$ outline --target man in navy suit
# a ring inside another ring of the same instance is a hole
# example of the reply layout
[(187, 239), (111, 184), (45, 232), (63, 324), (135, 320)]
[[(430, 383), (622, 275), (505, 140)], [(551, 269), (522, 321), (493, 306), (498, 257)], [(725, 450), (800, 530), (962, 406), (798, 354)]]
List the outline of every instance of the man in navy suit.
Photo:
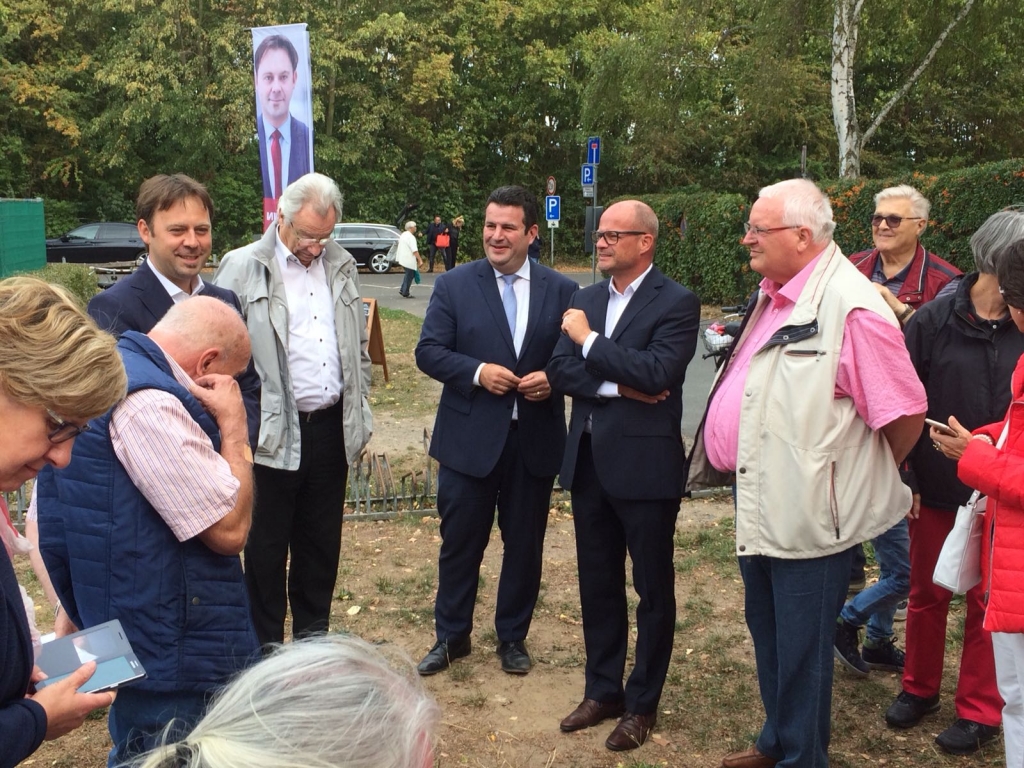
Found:
[(309, 127), (290, 114), (290, 103), (298, 76), (298, 53), (291, 41), (283, 35), (272, 35), (265, 38), (256, 49), (254, 57), (257, 96), (260, 108), (257, 123), (264, 198), (278, 199), (285, 188), (301, 176), (311, 172)]
[(532, 664), (525, 642), (539, 590), (543, 545), (553, 481), (561, 461), (566, 436), (563, 396), (550, 388), (544, 368), (560, 334), (561, 317), (578, 285), (555, 271), (527, 261), (527, 247), (537, 231), (537, 205), (534, 196), (519, 186), (494, 189), (486, 203), (483, 240), (486, 258), (437, 278), (415, 354), (420, 370), (444, 384), (429, 453), (439, 461), (438, 502), (442, 541), (439, 558), (439, 585), (435, 604), (436, 644), (419, 665), (420, 675), (430, 675), (447, 668), (452, 660), (468, 655), (479, 571), (496, 510), (505, 552), (498, 588), (495, 624), (502, 667), (507, 674), (527, 674)]
[[(675, 620), (673, 533), (683, 491), (682, 390), (686, 368), (695, 351), (700, 310), (697, 297), (652, 266), (659, 225), (655, 213), (640, 201), (624, 201), (611, 206), (602, 214), (599, 230), (594, 232), (599, 269), (611, 277), (576, 294), (562, 321), (564, 332), (546, 369), (552, 388), (573, 396), (573, 408), (560, 481), (572, 494), (584, 636), (587, 657), (585, 699), (559, 726), (568, 733), (625, 713), (605, 743), (613, 751), (641, 746), (652, 731), (671, 655)], [(635, 665), (623, 687), (628, 631), (625, 566), (627, 550), (633, 562), (633, 585), (639, 595)]]
[[(196, 295), (211, 296), (225, 302), (240, 312), (240, 303), (234, 292), (203, 281), (200, 274), (211, 253), (213, 203), (205, 186), (184, 174), (154, 176), (144, 181), (140, 187), (136, 204), (137, 224), (141, 238), (148, 246), (148, 258), (134, 273), (93, 297), (88, 306), (88, 312), (100, 327), (119, 337), (127, 329), (147, 334), (172, 306)], [(251, 447), (257, 444), (260, 419), (260, 380), (251, 362), (239, 380), (245, 404)]]

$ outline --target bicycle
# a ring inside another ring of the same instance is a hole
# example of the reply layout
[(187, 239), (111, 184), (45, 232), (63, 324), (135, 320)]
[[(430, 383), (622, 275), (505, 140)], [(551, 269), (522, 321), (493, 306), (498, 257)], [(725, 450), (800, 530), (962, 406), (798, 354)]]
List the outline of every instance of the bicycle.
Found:
[(714, 358), (716, 367), (721, 365), (725, 352), (729, 349), (738, 333), (746, 310), (746, 305), (722, 306), (723, 318), (702, 322), (701, 339), (707, 352), (702, 355), (702, 359)]

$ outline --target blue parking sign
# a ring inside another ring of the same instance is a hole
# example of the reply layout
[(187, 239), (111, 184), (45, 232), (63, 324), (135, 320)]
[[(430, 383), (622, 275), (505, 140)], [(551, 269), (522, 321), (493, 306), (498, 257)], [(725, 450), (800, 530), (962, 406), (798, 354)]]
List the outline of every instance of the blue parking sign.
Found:
[(600, 161), (600, 137), (594, 136), (587, 139), (587, 163), (597, 165)]
[(589, 163), (581, 165), (581, 185), (593, 185), (595, 182), (596, 172), (596, 168), (594, 164)]
[(556, 221), (560, 220), (560, 196), (550, 195), (545, 197), (545, 212), (547, 221)]

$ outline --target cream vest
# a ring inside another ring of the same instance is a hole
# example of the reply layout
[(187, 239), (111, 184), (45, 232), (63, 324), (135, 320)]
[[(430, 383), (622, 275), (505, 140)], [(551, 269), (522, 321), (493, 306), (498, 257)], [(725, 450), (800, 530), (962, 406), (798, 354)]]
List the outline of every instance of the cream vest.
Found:
[[(739, 428), (739, 451), (736, 478), (736, 554), (796, 559), (829, 555), (888, 531), (911, 507), (911, 491), (902, 483), (885, 435), (870, 429), (857, 413), (851, 398), (834, 398), (834, 394), (846, 316), (857, 308), (872, 310), (897, 327), (896, 320), (872, 285), (833, 244), (824, 252), (797, 301), (788, 322), (752, 357), (745, 381)], [(713, 487), (729, 480), (707, 462), (701, 428), (695, 441), (688, 481), (689, 488)], [(767, 296), (760, 296), (747, 325), (751, 327), (769, 303)]]

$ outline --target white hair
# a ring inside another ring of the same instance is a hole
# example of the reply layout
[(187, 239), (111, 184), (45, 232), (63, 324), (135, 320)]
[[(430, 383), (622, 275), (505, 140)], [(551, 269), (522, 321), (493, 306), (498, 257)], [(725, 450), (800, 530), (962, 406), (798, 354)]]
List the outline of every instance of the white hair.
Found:
[(412, 220), (410, 220), (405, 223), (405, 230), (410, 231), (417, 228), (416, 222)]
[(909, 199), (911, 206), (911, 210), (914, 216), (927, 221), (930, 210), (930, 202), (919, 191), (906, 184), (883, 189), (874, 196), (874, 202), (876, 206), (883, 201), (893, 199)]
[(279, 216), (290, 221), (306, 205), (310, 205), (318, 216), (324, 216), (333, 209), (337, 221), (341, 220), (343, 205), (342, 194), (333, 180), (322, 174), (309, 172), (293, 182), (284, 190), (278, 202), (277, 211)]
[(439, 719), (439, 707), (425, 691), (406, 656), (399, 672), (378, 648), (350, 635), (328, 635), (305, 638), (280, 647), (269, 657), (240, 674), (217, 697), (210, 709), (189, 735), (176, 743), (165, 743), (132, 764), (137, 768), (418, 768), (431, 765), (433, 731)]
[(810, 228), (814, 242), (826, 242), (830, 240), (835, 227), (832, 210), (829, 199), (813, 182), (802, 179), (790, 179), (762, 188), (758, 197), (767, 199), (776, 198), (783, 200), (783, 210), (782, 225), (789, 226)]

